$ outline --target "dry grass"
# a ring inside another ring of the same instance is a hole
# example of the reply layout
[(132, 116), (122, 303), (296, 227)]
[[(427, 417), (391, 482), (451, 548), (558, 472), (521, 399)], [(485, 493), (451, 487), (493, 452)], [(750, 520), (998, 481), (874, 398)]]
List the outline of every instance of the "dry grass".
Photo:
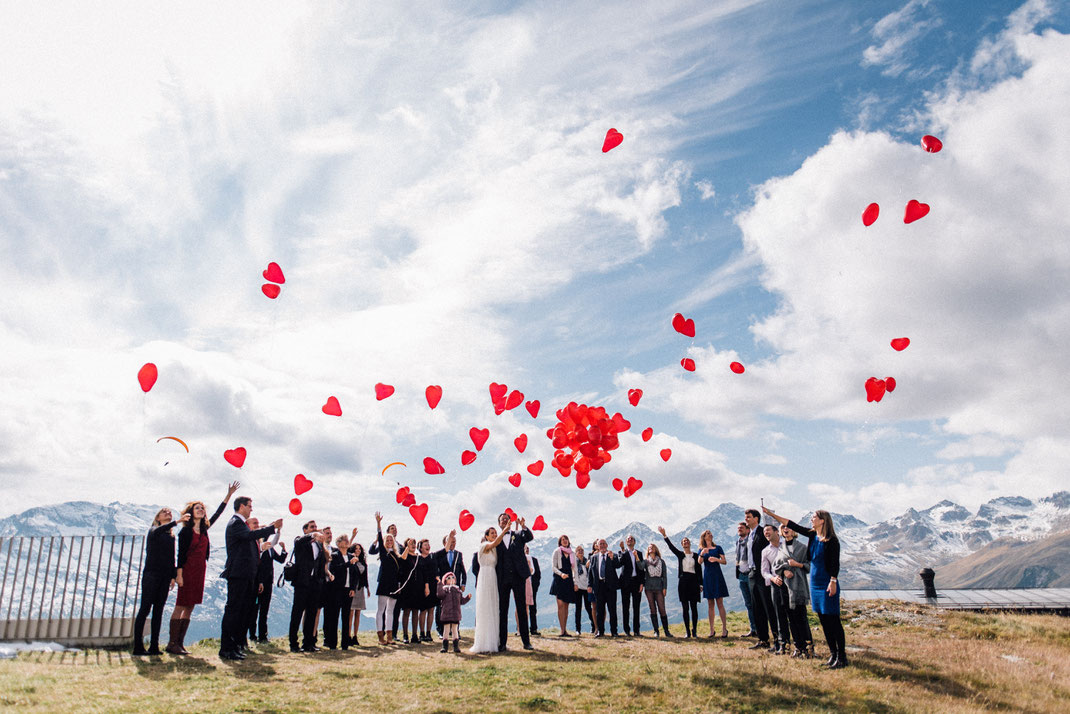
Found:
[[(437, 644), (402, 649), (367, 646), (348, 651), (292, 656), (278, 639), (241, 664), (221, 663), (210, 640), (193, 647), (193, 657), (136, 659), (119, 652), (28, 653), (0, 664), (0, 708), (18, 711), (193, 711), (199, 712), (453, 711), (766, 711), (771, 710), (889, 712), (1002, 710), (1040, 712), (1067, 711), (1070, 700), (1070, 620), (1053, 616), (993, 615), (943, 613), (917, 607), (864, 604), (845, 613), (851, 668), (830, 672), (821, 670), (817, 661), (797, 661), (747, 650), (750, 641), (622, 639), (614, 640), (535, 638), (536, 653), (513, 651), (501, 656), (442, 655)], [(745, 622), (736, 612), (729, 629), (745, 631)]]

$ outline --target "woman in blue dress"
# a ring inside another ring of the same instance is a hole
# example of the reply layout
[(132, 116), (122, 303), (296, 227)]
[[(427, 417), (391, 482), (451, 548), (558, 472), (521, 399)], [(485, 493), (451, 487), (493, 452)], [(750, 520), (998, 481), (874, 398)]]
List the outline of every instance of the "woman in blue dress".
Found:
[(721, 570), (721, 565), (726, 563), (726, 557), (722, 548), (715, 544), (711, 530), (706, 530), (700, 535), (699, 546), (699, 559), (703, 566), (703, 594), (708, 604), (708, 617), (710, 628), (709, 638), (715, 637), (714, 626), (714, 606), (718, 610), (722, 626), (721, 638), (727, 638), (728, 634), (727, 627), (726, 610), (722, 599), (729, 596), (727, 585)]
[(817, 510), (811, 517), (812, 528), (806, 528), (763, 507), (765, 513), (799, 534), (808, 538), (808, 554), (811, 562), (810, 591), (812, 607), (820, 622), (831, 653), (826, 666), (833, 669), (846, 667), (848, 663), (845, 652), (845, 635), (840, 617), (838, 578), (840, 559), (840, 543), (835, 533), (832, 517), (827, 510)]

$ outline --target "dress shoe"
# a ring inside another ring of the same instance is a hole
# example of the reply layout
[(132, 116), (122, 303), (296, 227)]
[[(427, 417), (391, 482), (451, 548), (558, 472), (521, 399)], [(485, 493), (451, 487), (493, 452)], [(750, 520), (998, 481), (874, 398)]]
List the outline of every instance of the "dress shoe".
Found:
[(295, 645), (291, 645), (288, 650), (292, 653), (300, 653), (301, 649)]
[(530, 650), (528, 651), (534, 650), (534, 647), (529, 643), (527, 643), (523, 645), (523, 649), (526, 650)]
[(318, 646), (314, 645), (310, 647), (303, 647), (301, 651), (308, 653), (316, 653), (322, 651)]
[(747, 648), (752, 650), (769, 649), (769, 642), (760, 641)]
[(747, 633), (741, 636), (745, 638), (750, 637), (757, 637), (758, 633), (753, 630), (752, 630)]

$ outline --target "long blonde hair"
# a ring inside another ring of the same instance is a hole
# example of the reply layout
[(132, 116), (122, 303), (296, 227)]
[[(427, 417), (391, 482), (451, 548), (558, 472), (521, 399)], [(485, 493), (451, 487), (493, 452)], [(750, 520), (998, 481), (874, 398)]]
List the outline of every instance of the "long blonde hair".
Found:
[[(702, 549), (707, 547), (711, 548), (716, 547), (713, 536), (711, 530), (707, 529), (700, 534), (699, 543), (699, 548)], [(709, 541), (709, 545), (706, 547), (705, 542), (708, 535)]]
[[(160, 521), (161, 515), (165, 512), (171, 513), (171, 508), (165, 507), (160, 509), (154, 517), (151, 528), (155, 528), (162, 525)], [(172, 527), (170, 530), (171, 537), (175, 537), (175, 531)]]

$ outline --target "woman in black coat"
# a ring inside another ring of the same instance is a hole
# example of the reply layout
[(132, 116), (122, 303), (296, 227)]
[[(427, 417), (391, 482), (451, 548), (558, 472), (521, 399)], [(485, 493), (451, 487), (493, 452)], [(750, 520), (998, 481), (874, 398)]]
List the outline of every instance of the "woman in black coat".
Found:
[(380, 645), (393, 643), (392, 625), (394, 620), (394, 611), (397, 604), (397, 592), (399, 588), (399, 576), (401, 561), (395, 550), (394, 536), (387, 535), (385, 541), (381, 529), (381, 514), (377, 511), (375, 515), (378, 528), (376, 543), (376, 550), (379, 560), (379, 569), (376, 593), (378, 601), (376, 620), (377, 633)]
[(691, 638), (697, 636), (698, 613), (697, 606), (701, 596), (702, 579), (700, 561), (698, 555), (690, 551), (690, 540), (686, 537), (681, 540), (682, 551), (673, 545), (667, 536), (664, 528), (659, 526), (658, 530), (663, 537), (668, 547), (678, 559), (678, 595), (682, 606), (686, 637)]
[[(175, 546), (174, 527), (179, 523), (186, 523), (190, 517), (184, 513), (179, 521), (174, 521), (171, 510), (165, 507), (156, 514), (147, 536), (144, 565), (141, 582), (141, 603), (135, 618), (134, 628), (133, 655), (159, 655), (159, 638), (163, 611), (170, 589), (175, 585)], [(144, 647), (143, 636), (144, 625), (151, 609), (150, 647), (147, 652)]]

